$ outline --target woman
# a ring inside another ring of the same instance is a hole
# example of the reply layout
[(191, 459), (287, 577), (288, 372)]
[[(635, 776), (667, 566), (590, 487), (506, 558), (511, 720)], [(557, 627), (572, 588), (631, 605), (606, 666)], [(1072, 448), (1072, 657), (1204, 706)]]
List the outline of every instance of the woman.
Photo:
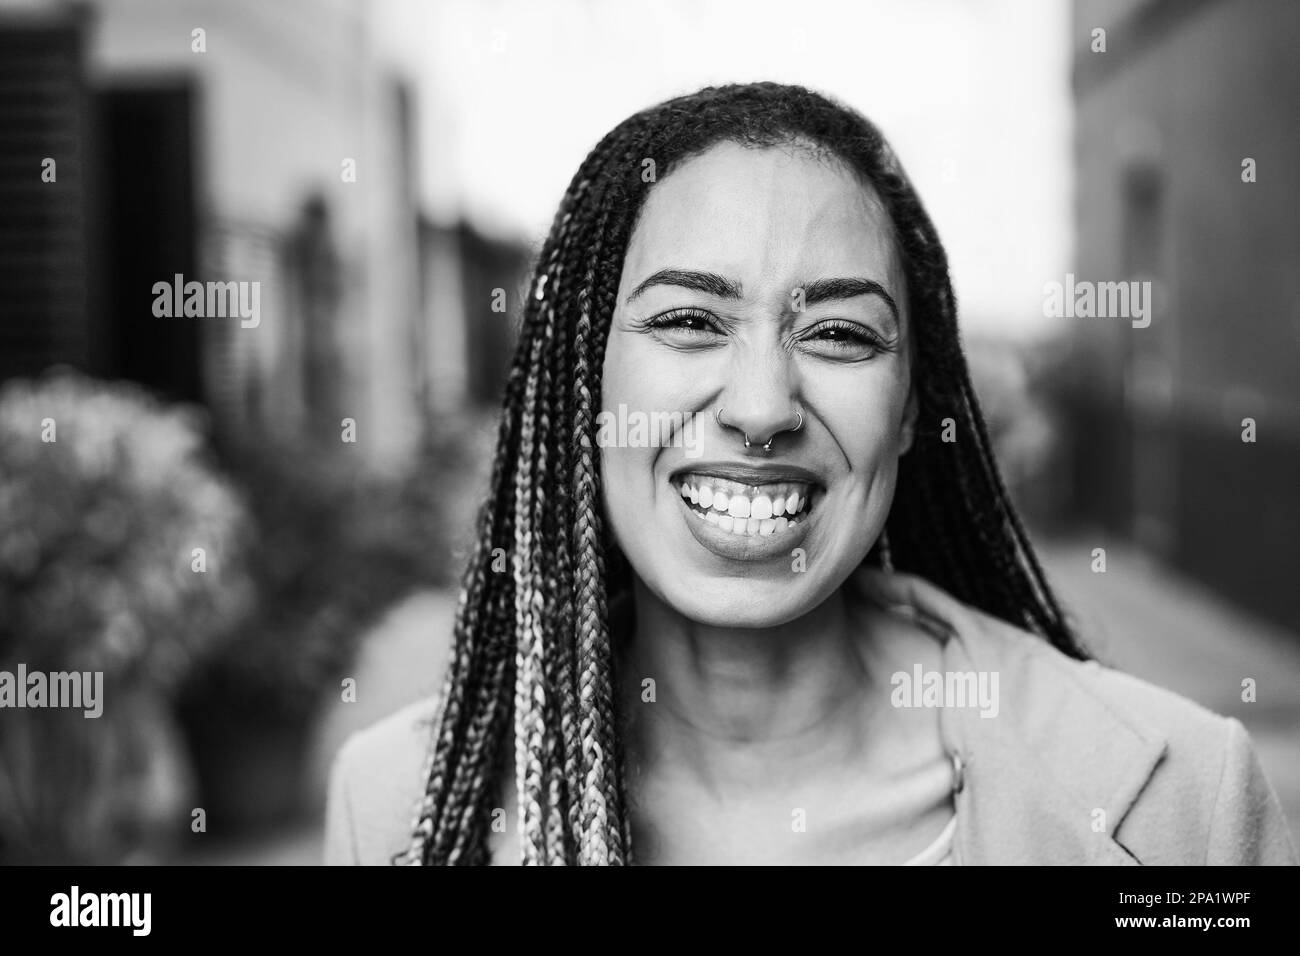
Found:
[(706, 89), (633, 115), (597, 144), (572, 180), (538, 260), (505, 403), (491, 485), (459, 605), (454, 650), (441, 694), (351, 738), (332, 770), (326, 858), (359, 863), (1256, 863), (1294, 860), (1284, 821), (1240, 724), (1092, 662), (1065, 622), (1000, 480), (960, 347), (944, 251), (913, 189), (880, 133), (861, 116), (802, 88), (763, 83)]

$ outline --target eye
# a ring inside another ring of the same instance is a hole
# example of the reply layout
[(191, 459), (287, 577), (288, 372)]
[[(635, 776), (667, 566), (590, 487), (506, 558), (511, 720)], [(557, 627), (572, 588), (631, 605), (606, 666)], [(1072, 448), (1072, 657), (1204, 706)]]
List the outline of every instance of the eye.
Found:
[(817, 324), (800, 338), (800, 347), (830, 357), (852, 359), (868, 359), (880, 352), (892, 351), (894, 346), (868, 327), (845, 320), (831, 320)]
[(723, 333), (720, 324), (712, 314), (696, 309), (677, 309), (649, 318), (643, 322), (642, 326), (658, 338), (671, 345), (684, 346), (688, 347), (713, 344)]

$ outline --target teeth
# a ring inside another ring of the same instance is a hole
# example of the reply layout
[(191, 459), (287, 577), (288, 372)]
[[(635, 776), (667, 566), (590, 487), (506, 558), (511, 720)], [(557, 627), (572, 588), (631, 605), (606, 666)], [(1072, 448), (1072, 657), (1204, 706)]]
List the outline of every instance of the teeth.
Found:
[(766, 536), (780, 533), (798, 525), (795, 516), (807, 510), (810, 488), (806, 483), (787, 482), (758, 486), (746, 486), (715, 477), (710, 485), (703, 476), (684, 476), (678, 488), (680, 495), (698, 509), (696, 513), (699, 517), (733, 534)]

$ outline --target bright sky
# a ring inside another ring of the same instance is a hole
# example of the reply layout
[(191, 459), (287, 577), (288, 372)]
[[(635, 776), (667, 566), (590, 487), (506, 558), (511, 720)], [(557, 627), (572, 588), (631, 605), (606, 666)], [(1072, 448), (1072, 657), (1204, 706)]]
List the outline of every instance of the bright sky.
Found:
[(963, 322), (968, 329), (1031, 336), (1045, 330), (1042, 308), (1043, 284), (1065, 274), (1072, 247), (1069, 5), (1063, 0), (653, 0), (382, 0), (378, 41), (394, 52), (417, 87), (424, 203), (437, 219), (466, 215), (487, 232), (538, 241), (545, 234), (563, 191), (589, 149), (614, 125), (645, 105), (710, 84), (764, 79), (805, 84), (853, 105), (882, 127), (915, 182), (948, 250)]

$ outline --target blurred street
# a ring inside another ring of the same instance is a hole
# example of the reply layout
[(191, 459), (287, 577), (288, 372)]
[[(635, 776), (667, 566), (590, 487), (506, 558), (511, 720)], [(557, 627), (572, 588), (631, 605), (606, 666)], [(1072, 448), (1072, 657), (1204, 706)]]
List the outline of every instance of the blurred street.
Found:
[[(1300, 829), (1300, 642), (1207, 595), (1205, 590), (1125, 548), (1107, 542), (1107, 572), (1091, 572), (1093, 542), (1079, 539), (1046, 543), (1039, 552), (1062, 599), (1074, 610), (1095, 655), (1115, 666), (1184, 695), (1217, 712), (1239, 718), (1247, 728), (1287, 814), (1293, 835)], [(454, 610), (453, 595), (440, 591), (418, 594), (395, 608), (365, 641), (357, 670), (358, 698), (356, 704), (339, 704), (317, 730), (313, 751), (313, 780), (322, 800), (329, 759), (347, 735), (433, 690), (447, 644)], [(319, 821), (308, 827), (256, 845), (226, 846), (185, 860), (201, 864), (315, 864), (323, 852)], [(1258, 702), (1241, 703), (1241, 679), (1256, 678)]]

